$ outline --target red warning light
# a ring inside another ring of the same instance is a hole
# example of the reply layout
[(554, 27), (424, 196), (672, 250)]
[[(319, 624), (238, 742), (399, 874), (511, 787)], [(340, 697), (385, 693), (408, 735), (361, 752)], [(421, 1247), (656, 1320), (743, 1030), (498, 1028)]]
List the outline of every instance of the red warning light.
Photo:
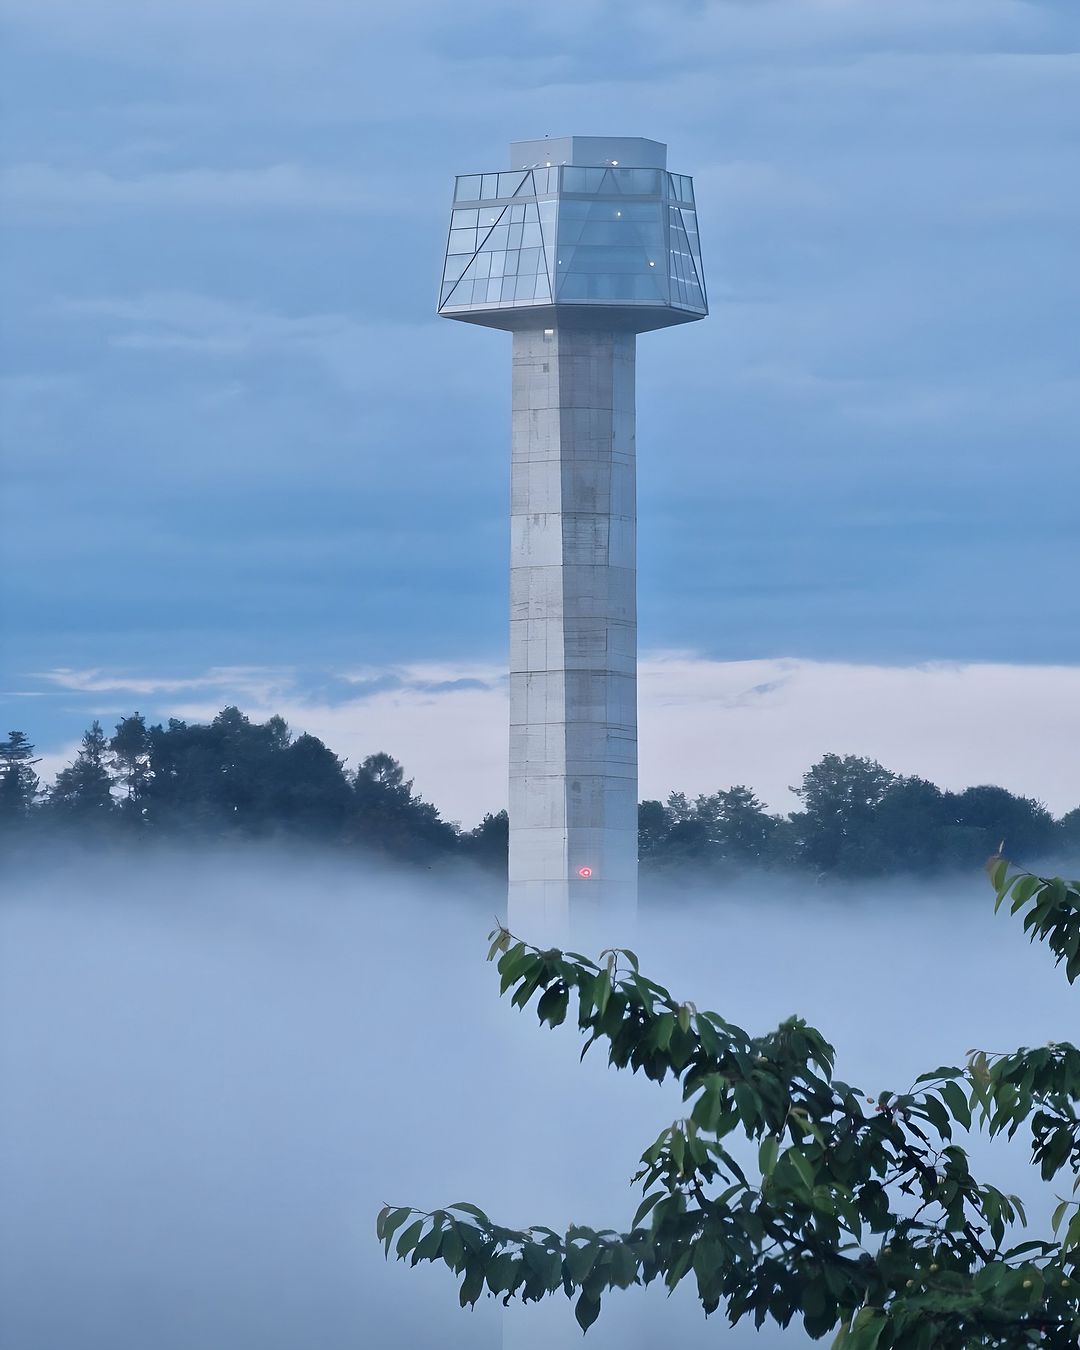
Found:
[(590, 879), (593, 874), (592, 869), (586, 865), (578, 869), (578, 876), (584, 879)]

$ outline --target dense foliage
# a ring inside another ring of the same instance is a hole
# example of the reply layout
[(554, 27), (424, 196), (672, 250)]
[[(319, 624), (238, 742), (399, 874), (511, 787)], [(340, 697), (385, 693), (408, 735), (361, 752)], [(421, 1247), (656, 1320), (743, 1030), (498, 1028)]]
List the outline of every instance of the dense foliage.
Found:
[[(12, 731), (0, 744), (0, 828), (6, 839), (60, 832), (85, 838), (130, 839), (135, 832), (149, 837), (288, 838), (370, 850), (423, 865), (451, 858), (469, 859), (499, 872), (506, 868), (507, 813), (490, 813), (475, 829), (462, 831), (416, 793), (399, 763), (385, 753), (373, 753), (351, 770), (314, 735), (293, 735), (280, 716), (259, 724), (231, 706), (204, 726), (174, 720), (150, 727), (139, 713), (121, 719), (110, 738), (95, 721), (74, 760), (43, 792), (34, 767), (39, 762), (25, 733)], [(867, 758), (827, 754), (806, 772), (796, 790), (802, 809), (787, 817), (770, 814), (749, 788), (740, 785), (691, 799), (681, 793), (639, 805), (639, 835), (643, 880), (661, 892), (674, 877), (708, 881), (745, 869), (787, 870), (820, 876), (855, 877), (971, 868), (1004, 841), (1011, 855), (1029, 865), (1080, 853), (1080, 807), (1056, 821), (1040, 803), (991, 785), (946, 792), (924, 779), (899, 776)]]
[[(501, 1227), (468, 1202), (429, 1212), (387, 1205), (377, 1217), (378, 1236), (402, 1260), (442, 1262), (460, 1278), (459, 1301), (471, 1306), (483, 1295), (532, 1301), (563, 1291), (587, 1331), (609, 1291), (659, 1280), (670, 1289), (691, 1278), (706, 1316), (723, 1306), (729, 1320), (786, 1325), (800, 1317), (807, 1332), (850, 1350), (1017, 1350), (1027, 1346), (1074, 1350), (1080, 1338), (1080, 1208), (1072, 1196), (1080, 1182), (1080, 1050), (1065, 1042), (1003, 1055), (972, 1051), (965, 1066), (944, 1066), (924, 1075), (909, 1090), (869, 1096), (833, 1076), (834, 1051), (819, 1032), (795, 1017), (757, 1036), (675, 997), (640, 973), (632, 951), (609, 951), (597, 963), (577, 954), (531, 947), (500, 928), (492, 936), (503, 992), (522, 1010), (534, 1000), (539, 1022), (558, 1026), (575, 1006), (586, 1049), (602, 1041), (612, 1066), (679, 1081), (688, 1110), (644, 1151), (637, 1176), (643, 1195), (629, 1231)], [(1011, 1136), (1025, 1128), (1039, 1173), (1047, 1182), (1072, 1174), (1046, 1237), (1016, 1242), (1015, 1225), (1026, 1223), (1022, 1202), (971, 1175), (967, 1153), (952, 1138), (956, 1125)], [(1080, 883), (1013, 872), (1005, 861), (991, 859), (998, 900), (1024, 912), (1024, 929), (1054, 949), (1070, 983), (1080, 974)], [(739, 1134), (756, 1144), (756, 1168), (737, 1160)]]
[(52, 787), (42, 793), (34, 768), (33, 748), (23, 733), (13, 732), (0, 746), (0, 828), (5, 839), (30, 845), (46, 836), (123, 843), (136, 837), (170, 839), (285, 839), (360, 848), (399, 860), (426, 864), (441, 857), (462, 857), (495, 867), (506, 866), (506, 815), (489, 816), (471, 833), (442, 820), (436, 808), (417, 794), (398, 762), (385, 753), (372, 754), (351, 772), (316, 736), (294, 736), (280, 716), (258, 724), (231, 706), (203, 726), (172, 719), (165, 725), (148, 726), (138, 713), (120, 720), (111, 739), (96, 721), (85, 734), (74, 762), (59, 772)]

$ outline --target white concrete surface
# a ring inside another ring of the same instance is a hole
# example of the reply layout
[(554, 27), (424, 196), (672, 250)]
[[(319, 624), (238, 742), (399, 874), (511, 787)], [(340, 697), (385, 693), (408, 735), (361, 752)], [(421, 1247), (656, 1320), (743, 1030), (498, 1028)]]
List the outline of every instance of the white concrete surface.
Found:
[(634, 334), (537, 327), (513, 333), (513, 427), (511, 491), (510, 796), (509, 923), (514, 932), (529, 940), (554, 943), (579, 934), (612, 942), (626, 941), (637, 902), (636, 540), (634, 412), (635, 339)]

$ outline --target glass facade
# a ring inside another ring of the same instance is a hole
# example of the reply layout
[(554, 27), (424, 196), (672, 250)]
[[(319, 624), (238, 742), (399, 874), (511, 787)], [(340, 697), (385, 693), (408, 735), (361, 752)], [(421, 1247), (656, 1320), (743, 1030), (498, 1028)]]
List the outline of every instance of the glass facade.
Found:
[(687, 318), (705, 315), (707, 304), (691, 178), (654, 168), (562, 165), (517, 171), (469, 175), (457, 178), (438, 311), (450, 317), (530, 306), (613, 306), (684, 311)]

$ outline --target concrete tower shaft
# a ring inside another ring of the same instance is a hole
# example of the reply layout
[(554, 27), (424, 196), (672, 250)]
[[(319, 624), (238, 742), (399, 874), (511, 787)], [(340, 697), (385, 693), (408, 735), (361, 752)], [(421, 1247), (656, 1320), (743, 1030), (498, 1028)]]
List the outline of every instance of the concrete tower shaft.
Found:
[(632, 914), (636, 901), (637, 835), (635, 403), (635, 335), (624, 332), (531, 328), (514, 332), (511, 497), (510, 648), (510, 922), (540, 939), (552, 941), (591, 918)]

